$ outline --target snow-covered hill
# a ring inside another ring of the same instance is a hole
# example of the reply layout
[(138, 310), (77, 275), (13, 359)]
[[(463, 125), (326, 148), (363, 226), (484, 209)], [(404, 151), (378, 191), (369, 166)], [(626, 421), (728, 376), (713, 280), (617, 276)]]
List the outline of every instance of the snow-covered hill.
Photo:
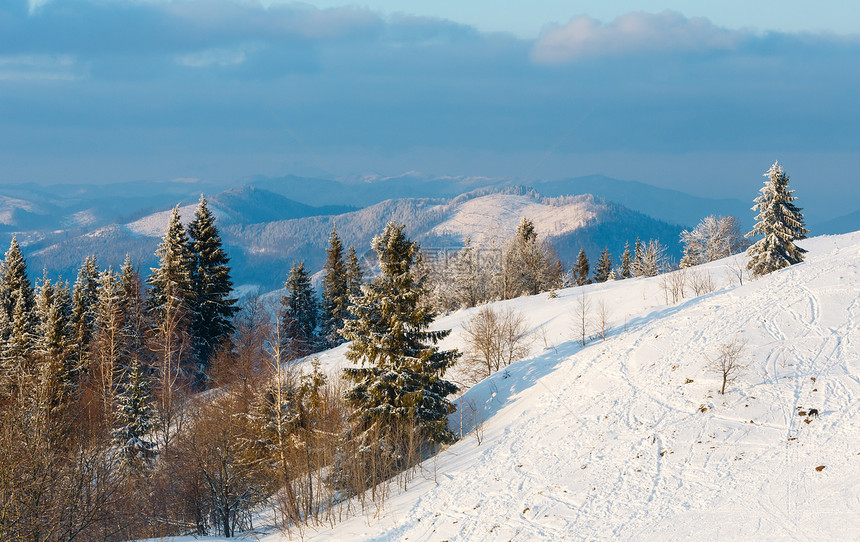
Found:
[[(711, 275), (718, 289), (713, 293), (667, 305), (659, 277), (594, 285), (562, 291), (555, 300), (543, 295), (497, 303), (525, 313), (535, 334), (532, 355), (469, 389), (458, 402), (467, 428), (473, 405), (481, 426), (481, 443), (473, 430), (433, 460), (425, 462), (407, 492), (390, 497), (377, 520), (374, 512), (304, 535), (314, 540), (797, 540), (856, 540), (860, 518), (860, 279), (860, 231), (852, 234), (811, 239), (802, 243), (809, 251), (806, 262), (738, 286), (735, 270), (738, 259), (720, 260), (694, 271)], [(594, 340), (584, 347), (577, 342), (572, 317), (583, 294), (594, 308), (602, 301), (608, 309), (611, 330), (606, 341)], [(719, 376), (708, 368), (720, 347), (736, 338), (746, 344), (741, 356), (746, 368), (723, 396), (719, 394)], [(445, 346), (462, 346), (461, 326), (477, 308), (442, 317), (436, 325), (455, 329)], [(332, 372), (344, 364), (342, 346), (321, 356)], [(797, 414), (812, 408), (821, 412), (816, 419)], [(462, 421), (456, 413), (450, 421), (457, 432)]]

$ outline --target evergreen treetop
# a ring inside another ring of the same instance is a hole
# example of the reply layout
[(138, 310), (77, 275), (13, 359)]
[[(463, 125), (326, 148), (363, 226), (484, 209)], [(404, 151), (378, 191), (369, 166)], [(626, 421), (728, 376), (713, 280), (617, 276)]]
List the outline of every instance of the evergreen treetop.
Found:
[(761, 239), (748, 248), (747, 253), (750, 258), (747, 267), (756, 277), (801, 262), (806, 251), (793, 243), (797, 240), (804, 239), (809, 231), (805, 227), (802, 210), (793, 203), (796, 198), (788, 188), (789, 178), (780, 164), (776, 161), (764, 175), (767, 179), (751, 209), (759, 213), (756, 217), (757, 222), (747, 237), (761, 236)]
[(287, 292), (281, 299), (283, 309), (282, 314), (282, 321), (281, 346), (285, 354), (293, 359), (304, 356), (315, 351), (318, 346), (316, 331), (318, 316), (318, 307), (315, 294), (304, 261), (292, 265), (288, 279), (285, 284)]
[(222, 241), (215, 224), (215, 217), (209, 208), (206, 197), (202, 194), (194, 218), (188, 227), (191, 288), (193, 295), (189, 301), (192, 318), (191, 329), (194, 340), (193, 346), (197, 360), (202, 366), (207, 366), (217, 348), (227, 341), (234, 331), (233, 318), (238, 310), (235, 299), (231, 297), (233, 285), (230, 275), (229, 259), (222, 247)]
[(178, 204), (172, 211), (166, 232), (156, 252), (159, 259), (159, 267), (151, 269), (152, 273), (146, 282), (151, 286), (148, 300), (151, 314), (157, 318), (164, 313), (166, 307), (188, 311), (193, 297), (192, 273), (193, 261), (189, 252), (186, 232), (180, 220)]
[(575, 283), (579, 286), (587, 284), (591, 281), (588, 278), (590, 268), (588, 259), (584, 249), (580, 249), (578, 256), (577, 261), (573, 267), (573, 276)]
[(346, 262), (344, 258), (344, 250), (335, 226), (332, 230), (326, 254), (326, 261), (324, 265), (324, 275), (322, 281), (322, 337), (328, 347), (336, 346), (344, 341), (340, 333), (348, 316), (350, 291), (349, 286), (349, 275)]
[(611, 255), (608, 250), (608, 248), (604, 248), (596, 266), (595, 265), (593, 280), (597, 283), (606, 282), (609, 278), (610, 274), (612, 271), (612, 260)]

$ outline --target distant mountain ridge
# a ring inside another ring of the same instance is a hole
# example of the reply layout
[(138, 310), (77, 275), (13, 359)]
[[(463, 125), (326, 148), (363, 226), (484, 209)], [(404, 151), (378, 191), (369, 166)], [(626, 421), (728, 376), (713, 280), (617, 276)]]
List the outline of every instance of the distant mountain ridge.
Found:
[[(536, 181), (521, 187), (510, 180), (481, 177), (427, 177), (411, 173), (396, 177), (368, 177), (341, 181), (290, 176), (276, 178), (254, 177), (235, 187), (199, 181), (141, 182), (110, 185), (9, 185), (0, 187), (0, 231), (17, 235), (28, 256), (33, 277), (45, 270), (72, 280), (83, 257), (94, 253), (104, 265), (118, 265), (127, 253), (140, 262), (144, 276), (155, 263), (154, 251), (165, 228), (170, 209), (179, 204), (185, 223), (191, 219), (200, 194), (205, 192), (231, 257), (237, 285), (256, 285), (267, 291), (280, 286), (292, 261), (303, 259), (312, 270), (321, 268), (329, 234), (335, 225), (346, 244), (368, 253), (371, 239), (390, 220), (406, 223), (408, 234), (427, 247), (458, 248), (467, 234), (479, 244), (492, 238), (498, 246), (505, 242), (523, 215), (535, 220), (539, 232), (554, 243), (567, 266), (582, 247), (593, 260), (605, 246), (617, 259), (625, 241), (660, 239), (677, 258), (679, 232), (709, 214), (736, 215), (747, 228), (752, 222), (751, 204), (729, 199), (711, 200), (630, 181), (622, 181), (598, 175), (551, 181)], [(826, 233), (835, 233), (845, 225), (836, 220)], [(841, 222), (854, 223), (857, 218), (850, 215)]]

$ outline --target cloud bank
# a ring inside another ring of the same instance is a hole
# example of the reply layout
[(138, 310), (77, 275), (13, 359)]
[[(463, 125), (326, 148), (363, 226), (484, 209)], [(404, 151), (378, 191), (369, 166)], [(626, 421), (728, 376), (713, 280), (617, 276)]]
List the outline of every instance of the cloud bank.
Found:
[(431, 173), (509, 175), (528, 170), (549, 149), (556, 149), (533, 174), (546, 175), (556, 159), (569, 154), (571, 167), (558, 166), (552, 175), (611, 171), (587, 165), (591, 156), (765, 153), (767, 164), (791, 152), (856, 154), (860, 148), (860, 43), (853, 37), (751, 32), (721, 28), (706, 20), (667, 12), (656, 14), (633, 13), (605, 23), (583, 16), (549, 28), (536, 40), (480, 32), (472, 27), (434, 18), (382, 14), (356, 7), (317, 9), (301, 4), (262, 5), (238, 0), (179, 0), (170, 2), (84, 0), (42, 3), (33, 10), (27, 0), (0, 1), (0, 182), (108, 180), (189, 177), (236, 177), (257, 173), (280, 174), (319, 166), (336, 175), (419, 168)]
[(551, 64), (563, 63), (590, 57), (633, 55), (674, 52), (678, 53), (735, 50), (746, 40), (751, 37), (747, 32), (720, 28), (703, 18), (687, 18), (677, 12), (665, 11), (659, 14), (631, 13), (620, 17), (606, 24), (585, 15), (574, 18), (565, 25), (550, 25), (541, 35), (532, 49), (532, 58), (537, 62)]

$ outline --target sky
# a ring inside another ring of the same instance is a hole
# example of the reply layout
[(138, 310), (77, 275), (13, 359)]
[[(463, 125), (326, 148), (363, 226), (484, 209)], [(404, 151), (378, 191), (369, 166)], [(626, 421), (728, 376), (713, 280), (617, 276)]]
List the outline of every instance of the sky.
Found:
[(377, 0), (348, 5), (329, 0), (306, 3), (227, 0), (4, 0), (0, 5), (0, 184), (134, 181), (138, 179), (199, 178), (226, 183), (246, 176), (298, 174), (343, 178), (417, 171), (430, 175), (469, 175), (513, 178), (524, 183), (598, 173), (673, 188), (697, 195), (754, 198), (770, 163), (781, 161), (798, 193), (840, 212), (856, 211), (860, 188), (850, 173), (860, 157), (860, 11), (855, 2), (739, 1), (528, 2), (474, 1), (400, 2)]

